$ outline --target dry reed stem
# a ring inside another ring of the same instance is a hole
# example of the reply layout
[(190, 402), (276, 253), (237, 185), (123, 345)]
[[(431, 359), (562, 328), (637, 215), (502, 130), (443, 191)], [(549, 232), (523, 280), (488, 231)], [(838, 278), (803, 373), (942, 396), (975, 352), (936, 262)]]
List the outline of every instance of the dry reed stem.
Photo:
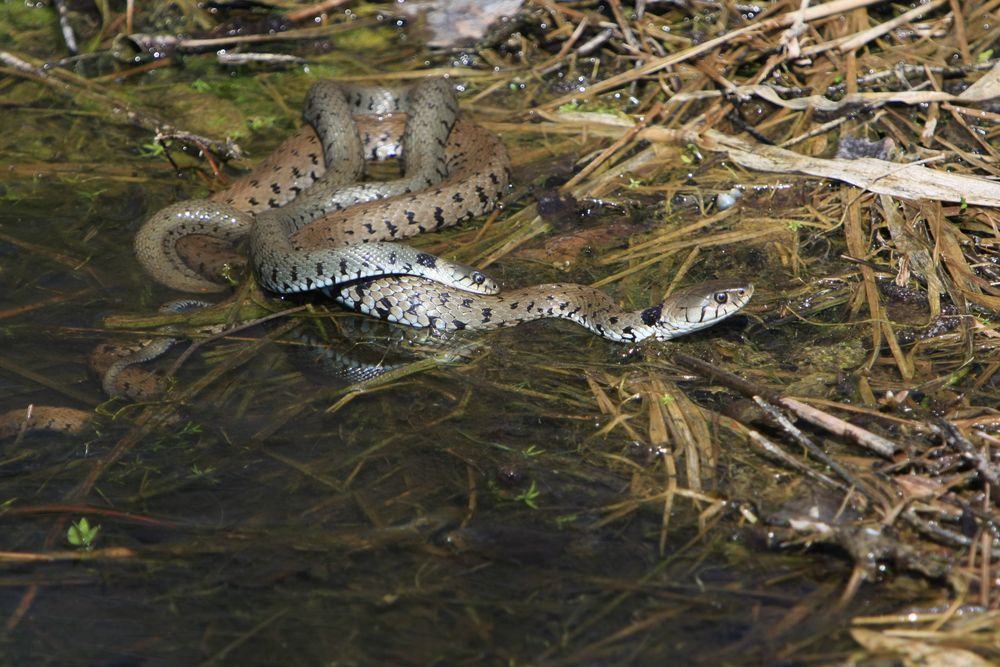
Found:
[(803, 12), (791, 12), (732, 31), (674, 55), (659, 58), (625, 73), (611, 77), (589, 87), (585, 93), (567, 95), (544, 104), (541, 109), (551, 109), (567, 103), (589, 98), (597, 94), (618, 88), (641, 78), (689, 60), (700, 57), (718, 47), (754, 33), (791, 25), (798, 20), (806, 22), (840, 14), (852, 8), (877, 4), (878, 0), (836, 0), (819, 6), (811, 7)]

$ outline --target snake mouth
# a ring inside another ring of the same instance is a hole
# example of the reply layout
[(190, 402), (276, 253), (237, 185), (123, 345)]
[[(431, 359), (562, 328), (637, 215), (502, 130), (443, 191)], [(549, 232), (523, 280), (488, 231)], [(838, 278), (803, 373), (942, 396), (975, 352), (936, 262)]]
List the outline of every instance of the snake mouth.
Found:
[(746, 285), (728, 290), (714, 293), (713, 299), (719, 307), (719, 313), (715, 321), (719, 321), (736, 314), (742, 310), (749, 302), (754, 292), (754, 287), (752, 283), (747, 283)]
[(749, 300), (753, 293), (754, 289), (753, 284), (747, 284), (746, 286), (715, 292), (712, 296), (713, 301), (720, 306), (728, 306), (738, 308), (742, 308)]

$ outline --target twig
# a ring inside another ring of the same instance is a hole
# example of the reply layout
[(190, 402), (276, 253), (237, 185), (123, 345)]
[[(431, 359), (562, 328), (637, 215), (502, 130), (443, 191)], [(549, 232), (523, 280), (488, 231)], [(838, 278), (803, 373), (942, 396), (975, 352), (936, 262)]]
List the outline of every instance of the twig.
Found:
[(108, 559), (120, 559), (136, 557), (136, 551), (126, 547), (111, 547), (103, 549), (72, 551), (20, 552), (0, 551), (0, 562), (9, 563), (33, 563), (46, 562), (50, 563), (72, 561), (84, 561)]
[(68, 11), (65, 0), (54, 0), (54, 4), (57, 10), (60, 28), (68, 53), (73, 56), (77, 55), (79, 51), (75, 36), (69, 22)]
[(118, 510), (111, 508), (81, 503), (51, 503), (20, 507), (12, 507), (5, 512), (11, 515), (34, 514), (48, 514), (55, 513), (60, 514), (95, 515), (126, 523), (133, 523), (168, 528), (176, 528), (180, 525), (177, 522), (165, 519), (160, 519), (138, 513)]
[[(837, 47), (842, 54), (852, 51), (913, 20), (942, 6), (947, 0), (937, 0), (926, 4), (922, 4), (888, 21), (883, 22), (867, 30), (852, 36), (847, 40), (840, 43)], [(804, 51), (809, 55), (814, 55), (825, 49), (827, 45), (818, 45)]]
[(952, 24), (952, 28), (954, 32), (955, 40), (958, 44), (959, 50), (962, 56), (963, 64), (967, 65), (973, 62), (973, 58), (971, 52), (968, 42), (965, 26), (965, 18), (962, 13), (962, 5), (956, 0), (949, 0), (951, 10), (953, 19)]
[(8, 309), (0, 310), (0, 320), (17, 316), (55, 304), (66, 302), (76, 302), (82, 297), (96, 291), (93, 287), (89, 287), (73, 293), (67, 294), (57, 294), (46, 299), (39, 299), (20, 305)]
[(309, 305), (302, 305), (267, 315), (251, 321), (241, 323), (232, 327), (228, 328), (196, 341), (188, 347), (166, 373), (168, 377), (173, 377), (191, 355), (207, 343), (227, 337), (237, 332), (251, 328), (267, 322), (306, 310)]
[(791, 411), (801, 418), (832, 433), (849, 438), (858, 444), (886, 458), (890, 458), (901, 448), (894, 443), (869, 431), (789, 397), (784, 397), (771, 390), (721, 369), (705, 361), (680, 352), (674, 352), (672, 356), (673, 361), (707, 378), (718, 382), (750, 398), (760, 396)]
[(20, 376), (25, 379), (67, 396), (86, 405), (95, 405), (99, 403), (92, 393), (79, 390), (75, 386), (64, 381), (57, 382), (40, 373), (36, 372), (17, 363), (10, 358), (0, 357), (0, 369)]
[(646, 76), (686, 61), (700, 57), (716, 48), (754, 33), (790, 26), (797, 20), (811, 21), (842, 13), (849, 10), (878, 3), (882, 0), (835, 0), (818, 6), (811, 7), (804, 11), (794, 11), (732, 31), (692, 47), (679, 53), (656, 59), (642, 66), (591, 85), (585, 93), (574, 93), (558, 98), (543, 105), (543, 109), (556, 108), (564, 104), (593, 96), (625, 85)]
[(751, 429), (746, 432), (751, 443), (762, 449), (764, 453), (795, 470), (815, 479), (831, 487), (845, 492), (849, 491), (849, 487), (826, 475), (811, 468), (786, 452), (780, 447), (762, 434), (757, 431)]
[(588, 40), (577, 49), (578, 54), (582, 56), (587, 56), (611, 38), (613, 33), (613, 29), (607, 28)]
[[(943, 527), (939, 521), (928, 521), (919, 516), (913, 508), (909, 508), (901, 514), (905, 520), (921, 532), (952, 546), (971, 547), (975, 540), (963, 534)], [(990, 548), (986, 555), (992, 558), (1000, 558), (1000, 548)]]
[[(925, 76), (931, 73), (945, 79), (962, 78), (973, 72), (991, 70), (996, 66), (998, 59), (991, 59), (980, 63), (958, 67), (944, 67), (924, 65), (912, 65), (900, 63), (889, 70), (884, 70), (860, 77), (855, 81), (859, 89), (874, 86), (891, 79), (905, 79), (911, 76)], [(824, 96), (832, 98), (842, 94), (846, 88), (846, 83), (838, 83), (825, 89)]]
[(787, 418), (782, 412), (759, 395), (755, 395), (753, 399), (776, 423), (797, 442), (818, 460), (835, 472), (851, 486), (855, 488), (863, 489), (865, 487), (848, 470), (835, 461)]
[(991, 494), (995, 501), (1000, 501), (1000, 475), (995, 467), (990, 462), (987, 456), (982, 453), (970, 440), (965, 437), (956, 425), (943, 418), (937, 418), (934, 422), (943, 438), (966, 458), (971, 461), (982, 478), (991, 488)]
[(257, 52), (243, 53), (231, 53), (219, 50), (216, 55), (217, 60), (221, 65), (232, 66), (240, 66), (248, 64), (289, 65), (305, 64), (308, 60), (288, 54), (262, 53)]
[(609, 3), (613, 15), (618, 25), (627, 44), (633, 48), (637, 53), (641, 53), (642, 49), (629, 25), (626, 21), (622, 12), (619, 0), (610, 0)]
[(298, 22), (318, 15), (340, 6), (347, 4), (351, 0), (324, 0), (324, 1), (286, 13), (285, 18), (293, 22)]
[(589, 24), (588, 20), (585, 16), (576, 26), (570, 36), (564, 43), (558, 53), (543, 63), (534, 67), (535, 71), (542, 75), (548, 74), (564, 66), (563, 60), (585, 31)]
[(128, 35), (128, 39), (143, 51), (156, 51), (161, 53), (180, 52), (198, 53), (241, 44), (255, 44), (286, 41), (315, 39), (329, 37), (334, 34), (377, 25), (376, 19), (365, 19), (329, 26), (314, 28), (304, 28), (264, 34), (237, 35), (222, 37), (200, 38), (184, 38), (168, 34), (158, 34), (136, 33)]

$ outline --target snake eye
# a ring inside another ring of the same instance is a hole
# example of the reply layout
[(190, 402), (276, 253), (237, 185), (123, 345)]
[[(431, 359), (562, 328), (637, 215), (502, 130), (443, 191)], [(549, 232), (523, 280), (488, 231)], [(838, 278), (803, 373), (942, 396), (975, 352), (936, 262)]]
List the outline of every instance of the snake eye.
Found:
[(729, 299), (728, 293), (724, 292), (718, 292), (714, 294), (714, 298), (715, 302), (721, 305), (727, 303)]
[(471, 278), (474, 283), (478, 285), (483, 285), (486, 281), (486, 275), (478, 271), (472, 272)]

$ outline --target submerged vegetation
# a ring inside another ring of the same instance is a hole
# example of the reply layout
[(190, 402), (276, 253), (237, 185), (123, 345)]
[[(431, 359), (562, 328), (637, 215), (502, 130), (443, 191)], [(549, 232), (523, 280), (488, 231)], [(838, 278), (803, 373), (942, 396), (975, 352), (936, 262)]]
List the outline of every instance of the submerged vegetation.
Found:
[[(4, 633), (0, 653), (34, 662), (105, 664), (131, 659), (163, 664), (415, 664), (990, 665), (1000, 661), (996, 630), (1000, 590), (1000, 320), (997, 5), (936, 0), (909, 8), (870, 0), (839, 0), (817, 5), (525, 0), (509, 18), (478, 24), (410, 11), (395, 2), (53, 2), (3, 4), (0, 20), (0, 273), (0, 413), (63, 405), (90, 419), (81, 434), (14, 430), (0, 445)], [(156, 312), (173, 294), (148, 282), (132, 256), (132, 237), (144, 217), (168, 204), (219, 190), (299, 127), (302, 96), (316, 78), (397, 84), (446, 75), (460, 87), (463, 114), (502, 136), (514, 162), (514, 183), (500, 211), (449, 231), (415, 238), (414, 245), (485, 269), (506, 288), (554, 281), (591, 283), (634, 310), (686, 284), (717, 277), (750, 277), (757, 291), (745, 315), (691, 337), (630, 347), (603, 341), (565, 323), (546, 322), (448, 341), (415, 338), (312, 298), (285, 302), (263, 295), (237, 266), (230, 297), (193, 314)], [(165, 397), (134, 403), (106, 399), (81, 360), (100, 342), (185, 335), (196, 342), (154, 363), (167, 379)]]

